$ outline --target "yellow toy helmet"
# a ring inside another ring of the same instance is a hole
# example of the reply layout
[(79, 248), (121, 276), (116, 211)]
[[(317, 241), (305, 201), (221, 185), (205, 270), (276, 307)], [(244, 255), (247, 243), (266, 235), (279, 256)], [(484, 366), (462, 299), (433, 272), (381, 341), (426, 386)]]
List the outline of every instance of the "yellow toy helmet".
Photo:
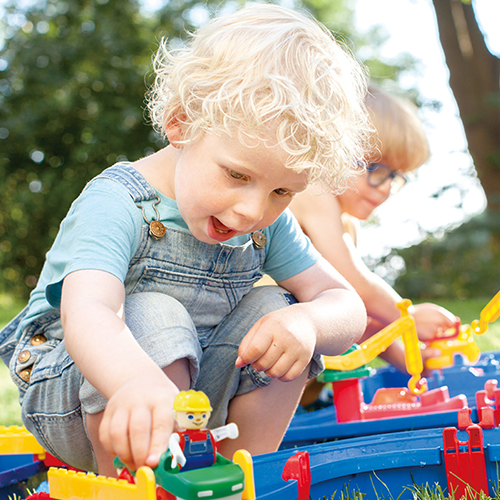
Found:
[(213, 411), (208, 398), (202, 391), (188, 390), (190, 391), (182, 391), (175, 397), (173, 407), (174, 411), (193, 412), (202, 412)]

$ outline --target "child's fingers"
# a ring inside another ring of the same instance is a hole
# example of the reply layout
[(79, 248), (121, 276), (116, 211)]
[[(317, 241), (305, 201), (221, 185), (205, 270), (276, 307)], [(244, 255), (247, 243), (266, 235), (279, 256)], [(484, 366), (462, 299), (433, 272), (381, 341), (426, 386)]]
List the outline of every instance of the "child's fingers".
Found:
[(109, 428), (109, 418), (106, 411), (105, 411), (99, 427), (99, 441), (102, 445), (108, 454), (112, 455), (114, 452), (109, 434), (108, 430)]
[(421, 349), (421, 355), (424, 362), (428, 359), (438, 357), (442, 355), (442, 351), (441, 350), (437, 348), (426, 347), (423, 349)]
[(166, 451), (168, 447), (168, 440), (174, 429), (174, 423), (172, 415), (172, 409), (163, 405), (154, 409), (152, 416), (151, 441), (150, 442), (149, 451), (145, 460), (145, 465), (152, 467), (156, 467), (159, 461), (160, 455)]
[(109, 416), (105, 414), (102, 421), (99, 434), (100, 440), (108, 453), (112, 456), (117, 456), (128, 466), (135, 470), (129, 440), (128, 423), (129, 425), (129, 415), (127, 411), (118, 409)]
[[(287, 373), (293, 363), (289, 358), (289, 357), (284, 354), (282, 354), (274, 363), (267, 368), (263, 370), (265, 374), (272, 378), (280, 378)], [(251, 365), (255, 368), (255, 364)]]
[(111, 437), (109, 430), (110, 430), (110, 425), (112, 414), (111, 410), (107, 407), (102, 418), (99, 428), (99, 440), (108, 454), (114, 455), (114, 449)]
[(244, 337), (242, 340), (238, 349), (238, 355), (237, 359), (235, 363), (236, 366), (241, 368), (248, 364), (247, 359), (245, 356), (245, 353), (247, 349), (251, 344), (254, 334), (255, 324)]
[(136, 468), (137, 468), (145, 464), (146, 459), (149, 453), (152, 423), (151, 422), (151, 413), (148, 407), (141, 407), (133, 411), (130, 417), (129, 423), (130, 449), (133, 461)]
[(283, 382), (287, 382), (292, 381), (299, 377), (309, 365), (309, 363), (305, 364), (301, 361), (297, 361), (292, 364), (288, 370), (282, 375), (278, 378)]
[(257, 359), (253, 362), (251, 364), (254, 369), (258, 371), (263, 371), (265, 372), (274, 367), (279, 359), (283, 356), (284, 349), (276, 344), (276, 342), (271, 342), (267, 350)]
[(238, 357), (236, 361), (236, 366), (241, 367), (254, 363), (257, 360), (268, 350), (272, 342), (272, 335), (263, 331), (254, 325), (254, 326), (243, 339), (238, 350)]
[(302, 359), (302, 357), (291, 356), (284, 353), (271, 368), (265, 371), (266, 374), (272, 378), (277, 378), (284, 382), (293, 380), (301, 374), (309, 363), (308, 359)]

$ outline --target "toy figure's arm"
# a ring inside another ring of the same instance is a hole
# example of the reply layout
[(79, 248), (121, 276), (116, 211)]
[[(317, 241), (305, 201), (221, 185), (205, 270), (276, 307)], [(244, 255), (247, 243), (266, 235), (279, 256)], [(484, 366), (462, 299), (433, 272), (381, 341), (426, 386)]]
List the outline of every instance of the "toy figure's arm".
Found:
[(168, 446), (172, 456), (171, 468), (175, 468), (178, 463), (181, 467), (185, 465), (186, 461), (185, 455), (184, 455), (182, 450), (179, 444), (180, 442), (180, 437), (178, 433), (173, 433), (170, 437)]
[(238, 437), (239, 433), (237, 425), (235, 423), (231, 423), (224, 426), (219, 427), (210, 431), (215, 441), (217, 442), (227, 438), (231, 439), (235, 439)]

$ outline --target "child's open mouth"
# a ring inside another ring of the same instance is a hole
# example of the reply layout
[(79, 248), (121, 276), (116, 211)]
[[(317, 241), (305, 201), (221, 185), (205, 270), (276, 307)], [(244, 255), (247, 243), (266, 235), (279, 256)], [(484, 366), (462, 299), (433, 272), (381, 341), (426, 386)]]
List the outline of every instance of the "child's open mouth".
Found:
[(212, 217), (212, 221), (214, 226), (215, 231), (221, 234), (226, 234), (230, 232), (232, 230), (231, 229), (227, 227), (216, 218), (214, 217)]
[(236, 231), (231, 228), (226, 226), (219, 220), (215, 217), (211, 216), (211, 223), (209, 227), (209, 236), (214, 239), (218, 241), (225, 241), (236, 235)]

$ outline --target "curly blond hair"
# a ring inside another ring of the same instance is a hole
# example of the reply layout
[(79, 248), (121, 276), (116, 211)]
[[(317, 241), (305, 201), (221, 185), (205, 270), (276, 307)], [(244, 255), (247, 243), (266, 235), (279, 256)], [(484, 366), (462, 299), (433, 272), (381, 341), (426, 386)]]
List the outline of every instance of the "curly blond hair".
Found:
[(287, 166), (299, 172), (307, 169), (310, 182), (321, 181), (331, 188), (338, 190), (346, 185), (346, 181), (356, 168), (357, 162), (366, 156), (370, 126), (363, 101), (366, 93), (367, 79), (364, 69), (346, 48), (336, 41), (333, 35), (309, 15), (275, 5), (265, 4), (240, 9), (232, 14), (212, 19), (191, 36), (188, 44), (174, 51), (168, 50), (166, 38), (162, 40), (154, 60), (155, 82), (148, 94), (148, 107), (153, 127), (165, 137), (169, 125), (174, 119), (180, 122), (184, 143), (195, 142), (206, 132), (233, 136), (236, 129), (239, 139), (256, 138), (267, 143), (276, 141), (289, 156)]

